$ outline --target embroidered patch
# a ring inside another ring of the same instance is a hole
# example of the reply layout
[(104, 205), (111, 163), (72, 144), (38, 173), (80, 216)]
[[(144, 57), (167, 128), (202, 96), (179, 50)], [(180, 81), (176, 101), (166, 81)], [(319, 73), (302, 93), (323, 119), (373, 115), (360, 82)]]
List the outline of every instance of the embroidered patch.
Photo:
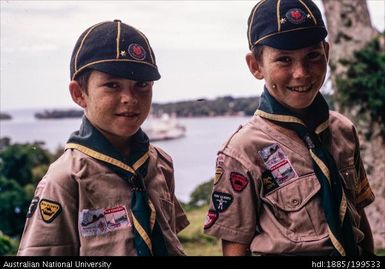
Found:
[(208, 229), (209, 228), (215, 223), (218, 218), (219, 215), (218, 212), (212, 209), (211, 208), (208, 212), (207, 216), (206, 217), (204, 225), (204, 229)]
[(230, 177), (230, 179), (231, 185), (234, 191), (239, 192), (243, 191), (248, 184), (248, 179), (244, 176), (243, 175), (236, 172), (231, 172)]
[(216, 170), (214, 179), (214, 183), (213, 183), (214, 185), (218, 183), (218, 182), (221, 178), (224, 171), (223, 168), (219, 167), (217, 167)]
[(263, 172), (261, 178), (263, 186), (263, 193), (266, 194), (270, 192), (279, 187), (279, 186), (276, 182), (273, 176), (269, 170), (267, 170)]
[(305, 12), (298, 8), (292, 8), (286, 12), (285, 16), (291, 23), (295, 24), (299, 24), (303, 23), (306, 19), (306, 15)]
[(218, 156), (216, 162), (216, 166), (219, 167), (217, 166), (222, 166), (224, 162), (224, 154), (223, 156), (222, 154)]
[(104, 212), (105, 218), (107, 222), (107, 228), (109, 231), (116, 230), (122, 228), (131, 226), (128, 217), (127, 212), (124, 206), (118, 206), (113, 208), (107, 209)]
[(40, 210), (41, 215), (44, 222), (49, 223), (50, 223), (60, 214), (62, 210), (62, 206), (58, 202), (52, 201), (46, 199), (42, 199), (39, 204)]
[(129, 55), (136, 60), (144, 60), (146, 55), (146, 52), (142, 46), (138, 44), (134, 43), (133, 43), (129, 45), (128, 50)]
[(127, 227), (131, 227), (131, 223), (128, 217), (127, 211), (124, 206), (116, 206), (116, 207), (105, 209), (83, 209), (80, 213), (79, 220), (80, 234), (85, 237), (90, 236), (101, 235), (109, 232)]
[(273, 144), (266, 147), (259, 151), (259, 154), (263, 160), (265, 165), (268, 170), (270, 170), (277, 184), (281, 185), (286, 182), (293, 178), (298, 177), (290, 162), (288, 158), (280, 147), (276, 144)]
[(227, 193), (217, 192), (213, 192), (212, 196), (212, 200), (215, 208), (217, 212), (224, 212), (231, 204), (233, 200), (233, 196)]
[(27, 213), (26, 218), (31, 218), (36, 210), (39, 202), (39, 198), (38, 196), (34, 196), (32, 200)]

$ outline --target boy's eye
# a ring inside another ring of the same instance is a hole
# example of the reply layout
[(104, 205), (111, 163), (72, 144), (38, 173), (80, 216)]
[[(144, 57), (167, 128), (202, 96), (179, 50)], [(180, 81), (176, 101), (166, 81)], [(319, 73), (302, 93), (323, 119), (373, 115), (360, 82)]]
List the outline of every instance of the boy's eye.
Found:
[(286, 56), (282, 56), (282, 57), (277, 58), (277, 61), (283, 63), (290, 63), (291, 61), (290, 57)]
[(139, 81), (137, 82), (136, 82), (135, 86), (139, 88), (145, 88), (149, 86), (150, 84), (149, 82), (143, 81)]
[(321, 57), (321, 53), (317, 52), (310, 52), (308, 55), (308, 59), (313, 60), (317, 60)]
[(109, 82), (105, 83), (105, 86), (109, 88), (115, 89), (119, 88), (119, 84), (115, 82)]

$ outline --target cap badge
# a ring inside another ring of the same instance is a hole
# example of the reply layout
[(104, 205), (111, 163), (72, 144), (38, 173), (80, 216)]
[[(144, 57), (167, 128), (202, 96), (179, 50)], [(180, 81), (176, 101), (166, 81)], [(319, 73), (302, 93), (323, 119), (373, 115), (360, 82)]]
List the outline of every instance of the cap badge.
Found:
[(146, 53), (144, 49), (141, 45), (134, 43), (133, 43), (129, 45), (128, 50), (129, 55), (136, 60), (144, 60), (146, 55)]
[(298, 8), (294, 8), (289, 10), (288, 10), (285, 15), (289, 22), (293, 23), (294, 24), (299, 24), (303, 23), (306, 19), (307, 16), (306, 16), (305, 12)]

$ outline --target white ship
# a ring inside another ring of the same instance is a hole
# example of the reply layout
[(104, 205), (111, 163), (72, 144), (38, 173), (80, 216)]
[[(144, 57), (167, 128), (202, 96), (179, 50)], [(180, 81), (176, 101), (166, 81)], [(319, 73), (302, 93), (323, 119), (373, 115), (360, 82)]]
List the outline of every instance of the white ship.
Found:
[(147, 134), (151, 142), (156, 141), (175, 139), (180, 138), (185, 136), (186, 132), (186, 127), (177, 121), (176, 117), (171, 117), (167, 114), (163, 114), (161, 118), (156, 118), (150, 117), (149, 119), (143, 127), (143, 131)]

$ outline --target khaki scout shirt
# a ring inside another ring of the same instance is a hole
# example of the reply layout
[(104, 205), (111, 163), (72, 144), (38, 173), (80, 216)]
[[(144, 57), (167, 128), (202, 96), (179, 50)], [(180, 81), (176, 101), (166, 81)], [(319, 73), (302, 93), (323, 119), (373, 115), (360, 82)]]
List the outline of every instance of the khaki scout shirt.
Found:
[[(229, 241), (250, 245), (250, 250), (256, 254), (285, 254), (321, 255), (330, 253), (333, 247), (328, 235), (327, 224), (321, 205), (320, 184), (313, 170), (312, 160), (309, 151), (304, 144), (292, 130), (288, 130), (258, 116), (254, 116), (246, 125), (237, 130), (218, 153), (217, 166), (210, 209), (205, 224), (205, 233)], [(329, 121), (331, 137), (329, 146), (329, 150), (333, 156), (343, 179), (343, 185), (348, 201), (348, 209), (352, 216), (355, 236), (357, 243), (361, 241), (365, 235), (359, 230), (360, 219), (357, 209), (365, 207), (375, 199), (370, 187), (362, 163), (361, 159), (354, 161), (355, 151), (359, 150), (358, 139), (353, 124), (346, 118), (337, 112), (331, 112)], [(266, 170), (272, 170), (271, 174), (266, 175)]]
[[(56, 255), (90, 255), (111, 256), (136, 255), (133, 240), (134, 236), (132, 227), (133, 223), (130, 210), (131, 198), (131, 192), (128, 184), (117, 175), (100, 162), (76, 150), (69, 149), (55, 162), (51, 165), (47, 173), (38, 185), (27, 218), (19, 249), (18, 255)], [(166, 241), (169, 255), (184, 255), (181, 244), (178, 239), (176, 234), (188, 225), (189, 223), (181, 207), (174, 194), (174, 181), (172, 161), (168, 155), (158, 148), (150, 146), (148, 171), (145, 181), (149, 196), (156, 209), (158, 220)]]

